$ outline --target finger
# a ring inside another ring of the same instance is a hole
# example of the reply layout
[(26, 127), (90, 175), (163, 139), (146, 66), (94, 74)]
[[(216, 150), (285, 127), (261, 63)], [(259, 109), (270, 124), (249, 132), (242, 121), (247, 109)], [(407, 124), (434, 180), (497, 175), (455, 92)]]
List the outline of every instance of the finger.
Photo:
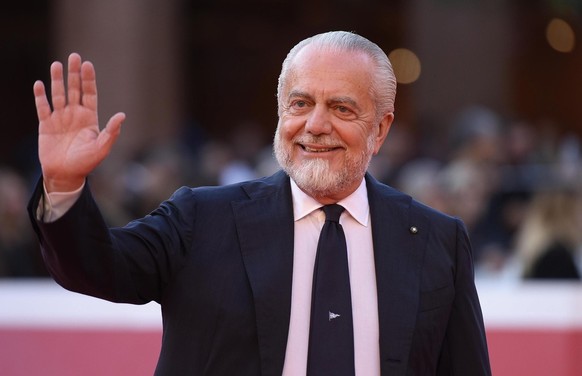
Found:
[(122, 122), (124, 121), (126, 117), (124, 113), (118, 113), (113, 116), (110, 119), (103, 130), (99, 133), (98, 140), (99, 149), (104, 158), (108, 153), (109, 153), (114, 143), (120, 134)]
[(51, 74), (51, 94), (53, 107), (55, 111), (63, 109), (66, 103), (63, 75), (63, 68), (61, 62), (54, 62), (51, 66), (50, 70)]
[(39, 122), (43, 122), (49, 118), (51, 114), (51, 110), (46, 94), (44, 85), (42, 81), (36, 81), (33, 87), (33, 91), (35, 98), (35, 103)]
[(91, 62), (86, 61), (82, 63), (81, 70), (82, 98), (82, 104), (93, 111), (97, 111), (97, 96), (96, 77), (94, 67)]
[(76, 105), (80, 103), (81, 91), (81, 77), (80, 79), (81, 71), (81, 59), (80, 55), (76, 53), (73, 53), (69, 56), (68, 63), (67, 87), (68, 87), (67, 93), (68, 99), (68, 103), (72, 105)]

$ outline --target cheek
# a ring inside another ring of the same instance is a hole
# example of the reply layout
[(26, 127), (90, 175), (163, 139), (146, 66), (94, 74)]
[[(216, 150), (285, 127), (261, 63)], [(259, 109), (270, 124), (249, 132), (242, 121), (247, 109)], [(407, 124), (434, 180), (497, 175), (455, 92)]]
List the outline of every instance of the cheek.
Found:
[(296, 119), (289, 119), (281, 118), (278, 125), (280, 135), (282, 140), (288, 141), (292, 140), (295, 136), (302, 128), (302, 123)]
[(341, 138), (350, 148), (355, 149), (368, 149), (369, 143), (369, 133), (362, 129), (356, 129), (352, 123), (351, 127), (347, 127), (342, 129), (344, 131), (338, 131), (338, 134)]

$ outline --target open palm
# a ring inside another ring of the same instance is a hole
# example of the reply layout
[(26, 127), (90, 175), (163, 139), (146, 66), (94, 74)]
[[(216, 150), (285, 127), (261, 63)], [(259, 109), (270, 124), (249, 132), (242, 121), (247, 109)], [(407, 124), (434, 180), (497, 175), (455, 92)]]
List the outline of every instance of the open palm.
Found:
[(85, 178), (108, 154), (120, 131), (121, 124), (125, 118), (124, 113), (116, 113), (109, 121), (102, 131), (99, 126), (97, 112), (97, 92), (94, 66), (89, 62), (82, 62), (80, 56), (74, 53), (69, 56), (68, 66), (67, 87), (66, 92), (63, 74), (63, 65), (57, 61), (51, 65), (51, 84), (52, 110), (49, 103), (43, 83), (37, 80), (34, 85), (35, 100), (39, 122), (39, 156), (45, 184), (48, 191), (71, 191), (81, 186)]

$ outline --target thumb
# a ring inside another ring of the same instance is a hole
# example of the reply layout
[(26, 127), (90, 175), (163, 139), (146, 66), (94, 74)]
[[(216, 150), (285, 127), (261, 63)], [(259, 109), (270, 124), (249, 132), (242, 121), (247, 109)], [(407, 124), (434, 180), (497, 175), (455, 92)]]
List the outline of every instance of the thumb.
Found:
[(100, 133), (97, 140), (100, 150), (103, 155), (108, 155), (113, 145), (117, 139), (121, 131), (121, 126), (126, 117), (125, 114), (120, 112), (112, 116), (109, 120), (105, 127)]

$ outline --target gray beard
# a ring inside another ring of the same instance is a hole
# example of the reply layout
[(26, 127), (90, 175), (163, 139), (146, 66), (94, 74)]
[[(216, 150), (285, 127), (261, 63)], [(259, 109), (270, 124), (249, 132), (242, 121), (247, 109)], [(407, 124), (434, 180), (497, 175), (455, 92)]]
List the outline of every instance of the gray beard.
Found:
[(362, 179), (369, 165), (372, 155), (374, 141), (371, 136), (368, 141), (368, 150), (364, 151), (358, 156), (350, 156), (339, 171), (332, 171), (328, 160), (316, 158), (298, 164), (293, 162), (291, 158), (291, 150), (292, 145), (282, 145), (279, 129), (277, 129), (274, 139), (273, 147), (275, 156), (279, 164), (301, 189), (309, 195), (313, 197), (328, 197), (336, 195), (344, 191), (349, 187), (354, 185)]

